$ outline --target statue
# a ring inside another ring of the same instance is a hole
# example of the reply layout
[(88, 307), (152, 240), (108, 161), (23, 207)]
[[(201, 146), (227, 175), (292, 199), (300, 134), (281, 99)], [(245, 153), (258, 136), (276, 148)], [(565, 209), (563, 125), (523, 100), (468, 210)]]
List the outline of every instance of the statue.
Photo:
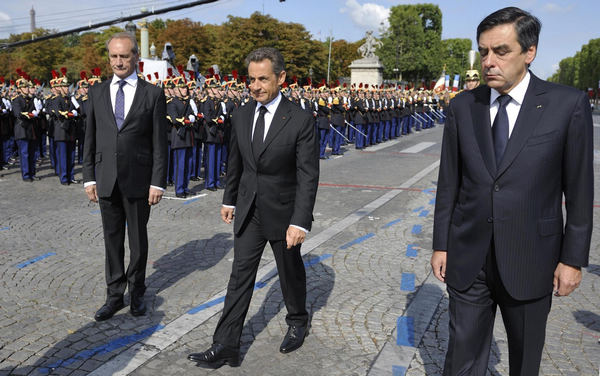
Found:
[(373, 35), (373, 31), (366, 31), (366, 40), (364, 44), (360, 46), (357, 50), (362, 57), (369, 59), (376, 58), (375, 52), (376, 48), (381, 47), (383, 42), (378, 41)]

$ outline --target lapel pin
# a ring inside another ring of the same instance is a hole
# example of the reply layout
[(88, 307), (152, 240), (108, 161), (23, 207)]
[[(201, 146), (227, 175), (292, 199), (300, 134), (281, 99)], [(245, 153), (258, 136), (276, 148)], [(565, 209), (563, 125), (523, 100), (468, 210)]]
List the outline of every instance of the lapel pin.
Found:
[(284, 116), (283, 115), (282, 120), (285, 120), (287, 118)]
[(538, 104), (536, 108), (538, 109), (542, 108), (542, 107), (541, 103), (539, 106)]

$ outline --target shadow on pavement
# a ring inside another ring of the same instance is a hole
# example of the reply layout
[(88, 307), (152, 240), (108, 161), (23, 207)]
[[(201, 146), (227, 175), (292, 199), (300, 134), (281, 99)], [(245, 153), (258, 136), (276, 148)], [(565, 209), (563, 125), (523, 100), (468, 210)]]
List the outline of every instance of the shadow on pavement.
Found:
[[(217, 233), (212, 238), (192, 241), (171, 251), (154, 262), (152, 266), (154, 270), (146, 279), (147, 288), (145, 298), (148, 310), (145, 316), (132, 317), (127, 306), (110, 319), (103, 322), (92, 321), (77, 330), (70, 332), (68, 336), (56, 343), (31, 365), (0, 369), (0, 375), (27, 375), (68, 374), (74, 371), (89, 373), (130, 346), (146, 338), (155, 332), (162, 329), (165, 323), (161, 322), (165, 316), (165, 312), (156, 310), (164, 304), (164, 298), (156, 294), (167, 289), (194, 272), (206, 270), (217, 264), (233, 246), (230, 233)], [(128, 303), (127, 293), (124, 302)]]
[[(335, 273), (333, 269), (321, 262), (323, 257), (308, 254), (303, 257), (306, 269), (307, 293), (306, 303), (309, 315), (309, 328), (314, 313), (318, 311), (327, 304), (327, 302), (335, 283)], [(246, 323), (243, 329), (240, 348), (242, 356), (242, 362), (246, 354), (258, 335), (264, 330), (269, 323), (279, 312), (285, 306), (279, 282), (277, 280), (270, 288), (260, 308)], [(282, 334), (281, 340), (283, 340), (284, 334)]]
[(596, 313), (589, 311), (581, 310), (573, 311), (573, 315), (577, 322), (583, 325), (588, 329), (593, 331), (600, 332), (600, 316)]
[(586, 267), (587, 272), (593, 274), (597, 275), (595, 276), (600, 276), (600, 265), (593, 264), (589, 264), (588, 267)]

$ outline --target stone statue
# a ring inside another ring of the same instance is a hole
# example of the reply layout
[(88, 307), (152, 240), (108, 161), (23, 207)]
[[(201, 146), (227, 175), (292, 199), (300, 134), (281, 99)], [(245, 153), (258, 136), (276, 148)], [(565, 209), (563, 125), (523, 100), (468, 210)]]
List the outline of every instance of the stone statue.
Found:
[(375, 53), (375, 49), (382, 46), (382, 42), (378, 41), (373, 35), (373, 31), (366, 31), (366, 40), (364, 44), (359, 47), (357, 51), (360, 53), (363, 58), (371, 59), (376, 57)]

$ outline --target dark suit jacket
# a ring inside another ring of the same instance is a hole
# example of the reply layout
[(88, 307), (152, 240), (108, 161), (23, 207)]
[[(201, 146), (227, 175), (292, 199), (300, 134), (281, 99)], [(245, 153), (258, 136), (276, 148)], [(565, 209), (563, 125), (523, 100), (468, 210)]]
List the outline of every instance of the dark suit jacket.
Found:
[(265, 236), (269, 240), (284, 240), (288, 225), (293, 224), (310, 230), (312, 222), (312, 214), (318, 185), (319, 171), (319, 153), (318, 142), (312, 117), (306, 112), (283, 97), (275, 113), (260, 154), (255, 161), (252, 149), (252, 127), (256, 102), (239, 107), (233, 114), (226, 187), (222, 204), (236, 206), (234, 232), (239, 235), (254, 200), (259, 211), (261, 223)]
[[(551, 293), (553, 286), (553, 273), (559, 261), (569, 265), (582, 267), (587, 265), (592, 228), (593, 206), (593, 128), (589, 102), (584, 93), (574, 89), (542, 81), (532, 74), (528, 88), (501, 164), (496, 168), (489, 112), (490, 87), (484, 86), (462, 93), (451, 101), (444, 131), (434, 222), (433, 249), (447, 251), (446, 282), (460, 291), (470, 286), (483, 265), (492, 240), (495, 248), (496, 259), (501, 279), (510, 295), (519, 300), (533, 299)], [(566, 200), (566, 217), (564, 222), (562, 209), (563, 193)]]
[(117, 128), (112, 107), (109, 88), (110, 80), (90, 87), (86, 120), (86, 130), (84, 146), (83, 182), (97, 181), (97, 192), (99, 197), (109, 197), (117, 180), (122, 193), (129, 198), (140, 198), (147, 197), (150, 185), (166, 188), (167, 160), (167, 140), (165, 136), (167, 128), (165, 96), (162, 90), (142, 80), (138, 80), (133, 102), (120, 131)]

